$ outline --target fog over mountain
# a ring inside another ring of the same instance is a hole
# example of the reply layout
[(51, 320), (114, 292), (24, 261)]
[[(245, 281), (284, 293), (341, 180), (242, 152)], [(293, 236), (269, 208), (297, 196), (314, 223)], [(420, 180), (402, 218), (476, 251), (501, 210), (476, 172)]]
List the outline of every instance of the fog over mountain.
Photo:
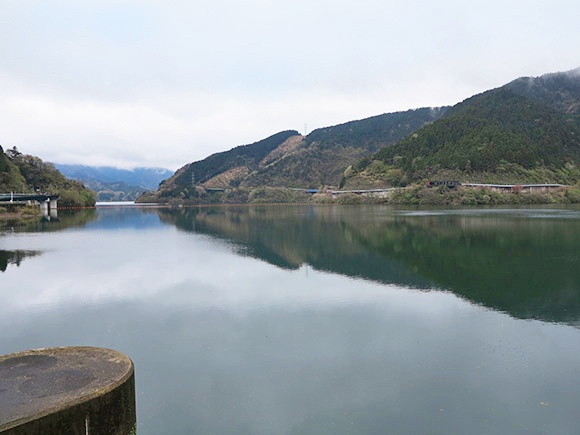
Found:
[(97, 192), (97, 201), (131, 201), (137, 198), (141, 194), (150, 190), (154, 190), (158, 188), (160, 182), (171, 176), (173, 172), (167, 169), (161, 168), (146, 168), (142, 167), (131, 170), (120, 169), (113, 167), (60, 164), (56, 163), (55, 167), (66, 176), (84, 183), (86, 187)]

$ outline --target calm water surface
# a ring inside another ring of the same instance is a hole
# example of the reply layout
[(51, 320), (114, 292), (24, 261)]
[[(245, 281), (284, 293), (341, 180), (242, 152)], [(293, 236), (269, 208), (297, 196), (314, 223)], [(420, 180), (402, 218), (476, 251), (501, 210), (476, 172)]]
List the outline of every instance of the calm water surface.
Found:
[(114, 348), (129, 355), (135, 361), (139, 434), (498, 434), (577, 434), (580, 429), (580, 208), (432, 210), (377, 207), (270, 207), (166, 209), (104, 208), (61, 217), (59, 222), (31, 223), (23, 227), (5, 226), (0, 232), (0, 355), (37, 347), (87, 345)]

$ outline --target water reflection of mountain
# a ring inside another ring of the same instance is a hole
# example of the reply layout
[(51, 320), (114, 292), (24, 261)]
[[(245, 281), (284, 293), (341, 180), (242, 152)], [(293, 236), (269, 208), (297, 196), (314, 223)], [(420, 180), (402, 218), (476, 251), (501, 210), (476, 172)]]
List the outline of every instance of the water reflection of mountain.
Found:
[(60, 231), (68, 228), (85, 226), (89, 222), (97, 218), (97, 211), (93, 208), (88, 209), (72, 210), (59, 210), (59, 215), (58, 219), (46, 220), (39, 217), (22, 220), (23, 219), (8, 220), (0, 221), (0, 231), (29, 232), (47, 232)]
[(9, 265), (13, 265), (20, 266), (20, 265), (24, 258), (36, 256), (42, 254), (37, 251), (30, 251), (20, 250), (12, 251), (0, 250), (0, 271), (4, 273)]
[(430, 283), (411, 271), (395, 259), (388, 259), (369, 250), (358, 241), (351, 232), (347, 223), (349, 216), (345, 213), (336, 214), (337, 210), (331, 207), (274, 207), (245, 207), (186, 209), (179, 210), (163, 209), (158, 211), (162, 220), (173, 224), (182, 229), (212, 236), (235, 244), (241, 254), (261, 259), (279, 267), (294, 270), (306, 263), (319, 270), (383, 282), (392, 282), (418, 288), (432, 287)]
[(516, 317), (554, 321), (577, 322), (580, 318), (580, 216), (558, 220), (558, 212), (539, 218), (521, 211), (515, 214), (503, 213), (463, 213), (408, 214), (385, 208), (374, 207), (241, 207), (237, 208), (174, 210), (159, 211), (161, 218), (185, 230), (206, 234), (236, 243), (246, 253), (282, 267), (295, 268), (306, 262), (316, 269), (378, 281), (426, 289), (436, 287), (449, 290), (476, 303), (511, 314)]
[[(95, 209), (85, 209), (81, 210), (70, 210), (60, 212), (59, 219), (49, 221), (38, 218), (3, 220), (0, 223), (0, 238), (3, 232), (48, 232), (59, 231), (73, 227), (80, 227), (85, 225), (90, 221), (96, 219), (97, 215)], [(23, 250), (0, 250), (0, 271), (5, 272), (9, 265), (14, 265), (19, 267), (24, 258), (37, 256), (43, 253), (39, 251)]]

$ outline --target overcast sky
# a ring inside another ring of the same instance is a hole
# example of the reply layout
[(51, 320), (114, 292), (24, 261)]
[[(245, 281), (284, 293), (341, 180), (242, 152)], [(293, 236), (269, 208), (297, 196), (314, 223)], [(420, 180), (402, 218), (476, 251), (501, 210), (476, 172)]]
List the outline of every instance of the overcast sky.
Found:
[(403, 0), (149, 0), (0, 0), (0, 143), (5, 149), (17, 146), (22, 152), (39, 156), (46, 161), (123, 167), (155, 166), (173, 169), (239, 145), (251, 143), (283, 130), (307, 131), (379, 114), (427, 106), (452, 105), (472, 95), (502, 85), (518, 77), (570, 70), (580, 66), (580, 2), (575, 0), (527, 1)]

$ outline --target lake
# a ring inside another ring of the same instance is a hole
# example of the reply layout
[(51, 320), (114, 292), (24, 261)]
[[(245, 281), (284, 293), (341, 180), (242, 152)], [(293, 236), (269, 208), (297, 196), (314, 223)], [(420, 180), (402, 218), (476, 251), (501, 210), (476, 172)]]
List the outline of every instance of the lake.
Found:
[(30, 223), (20, 227), (4, 226), (0, 234), (0, 355), (40, 347), (83, 345), (112, 348), (129, 355), (136, 365), (138, 434), (576, 434), (580, 427), (580, 207), (431, 209), (370, 206), (247, 206), (170, 209), (107, 207), (66, 214), (60, 211), (60, 221)]

